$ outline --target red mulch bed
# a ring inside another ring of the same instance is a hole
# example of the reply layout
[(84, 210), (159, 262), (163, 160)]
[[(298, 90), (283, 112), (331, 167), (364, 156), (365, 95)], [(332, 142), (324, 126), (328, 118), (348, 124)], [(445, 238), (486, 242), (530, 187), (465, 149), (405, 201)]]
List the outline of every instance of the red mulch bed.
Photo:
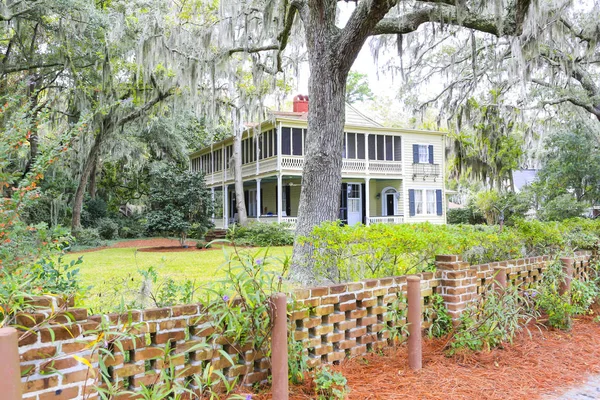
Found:
[[(175, 239), (161, 238), (151, 238), (149, 239), (143, 239), (122, 241), (115, 243), (110, 246), (105, 246), (82, 250), (81, 251), (73, 252), (74, 254), (98, 251), (110, 248), (146, 248), (148, 247), (172, 249), (177, 248), (183, 249), (180, 251), (189, 251), (189, 249), (196, 250), (195, 248), (196, 240), (187, 240), (186, 243), (191, 247), (187, 249), (181, 248), (179, 240)], [(178, 251), (176, 250), (153, 250), (156, 251)]]
[(141, 248), (137, 251), (142, 252), (184, 252), (197, 251), (201, 251), (216, 250), (213, 248), (196, 248), (194, 243), (187, 248), (177, 245), (177, 247), (169, 246), (151, 247)]
[[(593, 322), (591, 316), (577, 319), (571, 332), (540, 330), (534, 327), (530, 330), (532, 337), (526, 332), (519, 335), (513, 344), (490, 352), (470, 353), (448, 358), (442, 350), (448, 339), (425, 340), (423, 348), (423, 370), (414, 373), (408, 369), (406, 346), (386, 350), (382, 354), (373, 354), (344, 361), (332, 369), (342, 372), (348, 380), (350, 391), (348, 400), (431, 399), (534, 399), (546, 394), (560, 393), (567, 388), (585, 382), (588, 373), (600, 373), (600, 324)], [(304, 386), (290, 388), (290, 400), (314, 399), (314, 393), (311, 382), (307, 381)], [(271, 399), (270, 393), (252, 396), (257, 400)]]

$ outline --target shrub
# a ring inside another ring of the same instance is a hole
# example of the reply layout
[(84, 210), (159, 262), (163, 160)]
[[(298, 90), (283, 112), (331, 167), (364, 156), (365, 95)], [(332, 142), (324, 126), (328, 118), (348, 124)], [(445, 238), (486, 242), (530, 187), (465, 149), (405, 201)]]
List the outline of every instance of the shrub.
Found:
[(447, 210), (447, 224), (481, 224), (485, 222), (482, 214), (472, 206), (470, 204), (469, 206), (461, 208)]
[(238, 245), (245, 245), (261, 247), (279, 246), (292, 245), (294, 240), (294, 236), (289, 224), (266, 223), (254, 222), (245, 227), (233, 225), (227, 232), (227, 238)]
[(534, 300), (536, 308), (547, 315), (547, 325), (551, 327), (563, 330), (570, 329), (572, 322), (572, 316), (575, 308), (571, 305), (569, 295), (559, 293), (561, 284), (563, 283), (566, 277), (560, 263), (556, 262), (548, 266), (540, 283), (536, 289), (531, 291), (530, 295)]
[(339, 372), (332, 372), (326, 367), (321, 367), (315, 374), (315, 390), (318, 400), (343, 400), (347, 393), (347, 387), (346, 389), (347, 382), (346, 378)]
[(529, 297), (520, 293), (520, 289), (515, 286), (511, 286), (502, 291), (488, 290), (475, 305), (470, 306), (461, 314), (460, 322), (450, 346), (449, 353), (453, 354), (462, 349), (466, 349), (474, 351), (489, 350), (507, 342), (512, 342), (515, 335), (525, 327), (527, 323), (538, 316)]
[(442, 337), (452, 330), (452, 320), (445, 305), (443, 297), (439, 294), (435, 294), (429, 298), (430, 308), (426, 308), (425, 320), (431, 323), (428, 329), (428, 333), (429, 337), (435, 337), (437, 338)]
[(182, 247), (193, 224), (208, 227), (212, 225), (210, 218), (213, 208), (213, 202), (210, 192), (206, 187), (202, 173), (192, 172), (170, 165), (152, 172), (151, 186), (149, 195), (150, 209), (147, 215), (147, 227), (150, 234), (160, 234), (175, 235), (179, 237)]
[(131, 238), (137, 238), (145, 236), (146, 233), (145, 220), (138, 215), (135, 215), (130, 217), (125, 217), (121, 216), (117, 221), (119, 225), (118, 237), (128, 239)]
[(83, 246), (89, 246), (96, 247), (102, 245), (102, 241), (98, 230), (94, 228), (82, 228), (72, 232), (72, 233), (76, 240), (76, 244)]
[(580, 217), (588, 206), (588, 204), (579, 201), (571, 194), (562, 194), (544, 203), (539, 212), (539, 216), (542, 220), (549, 221), (562, 221), (571, 218)]
[(204, 249), (211, 248), (212, 246), (211, 244), (207, 242), (202, 240), (198, 240), (196, 243), (196, 248), (200, 249)]
[(591, 281), (586, 282), (581, 280), (576, 279), (571, 282), (571, 304), (573, 308), (573, 313), (582, 315), (590, 313), (590, 307), (598, 298), (600, 294), (600, 291), (595, 282)]
[(88, 227), (94, 226), (98, 220), (108, 217), (107, 204), (103, 199), (99, 197), (86, 199), (82, 211), (81, 219), (83, 226)]
[(318, 278), (335, 282), (350, 281), (388, 276), (402, 275), (434, 269), (434, 257), (438, 254), (455, 254), (462, 255), (464, 260), (472, 264), (481, 264), (490, 262), (557, 253), (563, 251), (578, 249), (593, 249), (600, 239), (600, 220), (575, 219), (562, 222), (548, 222), (515, 220), (514, 226), (506, 226), (502, 229), (497, 226), (473, 225), (434, 225), (429, 223), (390, 225), (385, 224), (342, 226), (335, 222), (325, 223), (316, 227), (308, 237), (299, 238), (300, 243), (314, 246), (315, 271)]
[(118, 238), (119, 234), (119, 227), (118, 223), (113, 220), (109, 218), (103, 218), (98, 220), (96, 224), (96, 228), (101, 238), (107, 240), (112, 240)]

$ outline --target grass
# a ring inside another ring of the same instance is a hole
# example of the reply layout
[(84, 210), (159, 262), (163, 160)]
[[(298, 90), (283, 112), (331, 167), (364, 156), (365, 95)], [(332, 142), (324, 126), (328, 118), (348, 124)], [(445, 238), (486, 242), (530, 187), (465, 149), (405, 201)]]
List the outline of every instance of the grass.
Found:
[[(69, 262), (81, 257), (83, 262), (79, 266), (81, 283), (83, 287), (92, 286), (86, 297), (78, 301), (79, 305), (88, 308), (93, 312), (104, 312), (114, 310), (122, 303), (124, 304), (134, 299), (143, 282), (143, 277), (139, 272), (153, 267), (157, 270), (159, 278), (158, 285), (167, 278), (171, 278), (177, 282), (193, 281), (196, 286), (206, 285), (224, 275), (219, 269), (224, 264), (225, 258), (224, 251), (230, 252), (234, 249), (226, 246), (225, 249), (213, 249), (205, 251), (187, 252), (139, 252), (134, 248), (110, 248), (97, 251), (78, 254), (69, 253), (64, 257), (64, 261)], [(268, 249), (269, 256), (281, 258), (287, 255), (291, 257), (292, 247), (276, 247)], [(263, 257), (267, 248), (239, 249), (252, 254), (259, 253), (259, 258)]]

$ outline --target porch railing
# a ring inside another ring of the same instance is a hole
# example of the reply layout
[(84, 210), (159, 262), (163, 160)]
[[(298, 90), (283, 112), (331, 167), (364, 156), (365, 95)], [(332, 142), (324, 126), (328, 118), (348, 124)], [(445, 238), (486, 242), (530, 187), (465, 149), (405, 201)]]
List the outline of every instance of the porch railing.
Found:
[(389, 174), (402, 174), (402, 161), (369, 161), (369, 171), (371, 172)]
[(370, 224), (380, 223), (389, 224), (402, 224), (404, 221), (404, 216), (400, 216), (396, 215), (397, 216), (385, 216), (369, 217), (369, 220)]
[[(343, 159), (342, 170), (344, 172), (359, 172), (363, 173), (369, 171), (369, 172), (387, 174), (401, 174), (403, 170), (401, 161), (377, 161), (369, 160), (368, 162), (365, 160)], [(282, 156), (282, 161), (281, 163), (282, 169), (295, 170), (299, 171), (303, 169), (304, 161), (304, 157), (300, 156)]]

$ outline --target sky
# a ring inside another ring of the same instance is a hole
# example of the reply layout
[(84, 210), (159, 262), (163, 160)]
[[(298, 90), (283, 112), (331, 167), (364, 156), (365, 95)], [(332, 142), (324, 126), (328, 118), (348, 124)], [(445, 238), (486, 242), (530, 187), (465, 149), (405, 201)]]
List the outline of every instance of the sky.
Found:
[[(382, 73), (378, 73), (378, 69), (376, 65), (369, 46), (368, 40), (363, 47), (353, 66), (352, 70), (368, 75), (369, 86), (376, 95), (393, 98), (397, 95), (399, 86), (399, 80), (392, 81), (392, 78)], [(339, 20), (338, 26), (343, 27), (350, 16), (355, 7), (355, 2), (338, 2)], [(300, 69), (298, 80), (298, 89), (299, 93), (304, 94), (308, 94), (308, 84), (309, 70), (308, 63), (304, 62)], [(384, 58), (379, 60), (383, 62), (386, 55), (382, 55)]]

